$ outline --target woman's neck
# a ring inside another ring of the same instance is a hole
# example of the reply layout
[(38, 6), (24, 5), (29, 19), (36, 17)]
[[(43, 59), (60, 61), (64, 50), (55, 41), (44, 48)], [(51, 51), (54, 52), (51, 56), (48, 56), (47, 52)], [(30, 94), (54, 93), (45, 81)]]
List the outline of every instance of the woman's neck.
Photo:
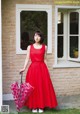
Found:
[(38, 45), (42, 45), (39, 43), (33, 43), (38, 46)]

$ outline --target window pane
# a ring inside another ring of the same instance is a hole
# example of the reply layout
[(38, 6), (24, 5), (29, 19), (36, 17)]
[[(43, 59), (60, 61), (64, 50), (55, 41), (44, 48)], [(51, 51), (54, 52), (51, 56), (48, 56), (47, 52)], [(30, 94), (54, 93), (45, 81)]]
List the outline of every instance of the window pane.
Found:
[(73, 58), (78, 58), (78, 36), (70, 36), (70, 57)]
[(57, 54), (58, 58), (62, 58), (63, 56), (63, 36), (58, 36), (58, 43), (57, 47), (58, 51), (57, 49)]
[(79, 29), (79, 25), (78, 27), (79, 23), (79, 13), (77, 12), (71, 12), (70, 15), (70, 34), (78, 34)]
[(45, 11), (21, 11), (20, 14), (20, 31), (21, 35), (19, 36), (21, 36), (20, 40), (21, 38), (20, 46), (22, 50), (26, 50), (28, 45), (33, 43), (33, 38), (34, 32), (38, 30), (41, 31), (44, 35), (44, 42), (47, 46), (47, 12)]
[(63, 13), (62, 12), (58, 12), (58, 34), (63, 34)]

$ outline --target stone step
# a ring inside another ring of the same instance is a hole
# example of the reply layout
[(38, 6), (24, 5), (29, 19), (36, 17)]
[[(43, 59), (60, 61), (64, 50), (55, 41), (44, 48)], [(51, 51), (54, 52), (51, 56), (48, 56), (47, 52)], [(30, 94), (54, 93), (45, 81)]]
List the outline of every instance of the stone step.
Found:
[[(57, 97), (58, 103), (58, 107), (55, 109), (64, 109), (75, 108), (80, 109), (80, 95), (74, 95), (70, 96), (59, 96)], [(10, 101), (12, 100), (8, 101), (3, 101), (3, 105), (9, 105), (10, 109), (10, 112), (15, 112), (13, 113), (17, 112), (16, 109), (16, 107), (14, 101)], [(30, 110), (25, 107), (24, 107), (19, 111), (22, 112), (26, 112)]]

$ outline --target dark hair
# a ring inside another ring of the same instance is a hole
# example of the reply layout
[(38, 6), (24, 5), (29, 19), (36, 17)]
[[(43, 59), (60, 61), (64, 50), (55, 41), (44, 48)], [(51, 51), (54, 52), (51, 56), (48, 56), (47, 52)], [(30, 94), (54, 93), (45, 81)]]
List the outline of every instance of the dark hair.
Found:
[[(40, 44), (42, 44), (44, 40), (43, 33), (39, 31), (35, 31), (34, 35), (35, 34), (36, 34), (40, 36)], [(35, 43), (35, 40), (34, 41)]]

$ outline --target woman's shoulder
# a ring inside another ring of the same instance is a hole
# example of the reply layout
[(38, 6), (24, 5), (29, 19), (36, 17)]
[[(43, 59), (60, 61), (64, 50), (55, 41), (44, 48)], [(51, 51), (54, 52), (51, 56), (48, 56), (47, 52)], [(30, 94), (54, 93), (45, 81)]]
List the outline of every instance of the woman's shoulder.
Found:
[(47, 49), (47, 45), (45, 44), (43, 44), (45, 48), (46, 51)]
[(29, 45), (28, 45), (27, 49), (30, 50), (30, 49), (32, 45), (33, 44)]
[(47, 48), (47, 45), (46, 44), (42, 44), (46, 47), (44, 48)]

